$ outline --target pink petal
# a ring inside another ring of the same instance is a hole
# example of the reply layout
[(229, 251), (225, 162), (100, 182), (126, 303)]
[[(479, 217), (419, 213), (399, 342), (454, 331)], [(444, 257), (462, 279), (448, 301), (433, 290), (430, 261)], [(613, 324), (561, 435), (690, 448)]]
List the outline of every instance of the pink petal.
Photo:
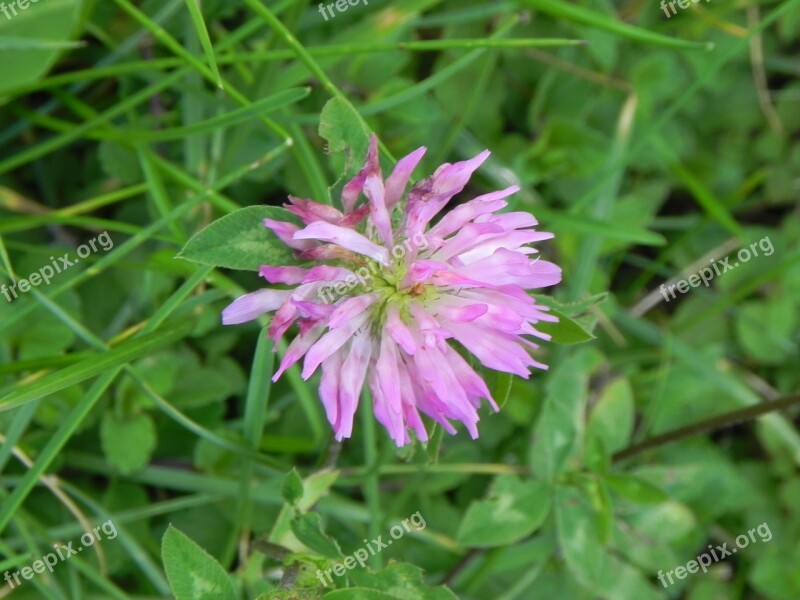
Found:
[(417, 345), (414, 336), (408, 327), (402, 321), (399, 315), (398, 307), (394, 304), (390, 304), (387, 311), (386, 329), (391, 338), (409, 355), (413, 355), (417, 349)]
[(361, 171), (349, 182), (344, 187), (342, 193), (342, 201), (345, 213), (349, 213), (355, 208), (358, 198), (362, 191), (367, 178), (371, 173), (380, 176), (380, 168), (378, 154), (378, 139), (373, 133), (370, 137), (369, 147), (365, 163)]
[(334, 430), (334, 433), (338, 434), (338, 427), (340, 411), (340, 400), (339, 396), (342, 365), (345, 356), (340, 352), (336, 352), (322, 363), (322, 376), (320, 382), (319, 392), (321, 400), (325, 409), (327, 418)]
[(382, 294), (376, 293), (370, 293), (349, 298), (336, 308), (331, 315), (327, 323), (329, 329), (336, 329), (348, 323), (355, 317), (361, 314), (366, 310), (380, 298)]
[(322, 222), (314, 222), (294, 234), (294, 240), (317, 240), (330, 242), (353, 252), (366, 256), (383, 264), (389, 264), (390, 251), (372, 242), (362, 235), (350, 229)]
[(392, 173), (386, 181), (386, 206), (390, 209), (396, 205), (401, 199), (410, 178), (413, 172), (428, 149), (425, 147), (421, 147), (410, 154), (400, 159), (396, 165)]
[(334, 207), (309, 200), (289, 196), (290, 204), (283, 205), (287, 210), (300, 217), (305, 224), (320, 220), (335, 224), (340, 222), (343, 217), (342, 213)]
[(319, 365), (325, 360), (340, 349), (367, 320), (371, 313), (366, 311), (355, 317), (348, 323), (327, 333), (311, 347), (305, 357), (302, 378), (307, 380), (314, 373)]
[(373, 348), (373, 342), (368, 332), (363, 330), (356, 333), (352, 340), (349, 353), (342, 366), (339, 393), (340, 412), (336, 430), (336, 440), (340, 441), (351, 436), (353, 424), (353, 418), (357, 407)]
[(482, 215), (492, 213), (505, 207), (507, 203), (502, 199), (519, 191), (520, 187), (515, 185), (503, 190), (478, 197), (462, 205), (456, 207), (445, 215), (429, 232), (430, 235), (443, 238), (459, 230), (469, 222)]
[(286, 222), (278, 221), (271, 219), (263, 219), (264, 226), (273, 231), (274, 234), (289, 247), (298, 250), (306, 250), (318, 245), (312, 241), (297, 241), (293, 236), (300, 228), (296, 225)]
[(363, 190), (370, 203), (370, 211), (371, 221), (375, 227), (379, 236), (387, 248), (393, 247), (393, 237), (390, 216), (386, 206), (384, 185), (382, 180), (379, 175), (374, 174), (370, 174), (366, 179)]
[(302, 283), (309, 270), (303, 268), (290, 266), (280, 267), (269, 266), (265, 265), (260, 268), (259, 274), (266, 279), (269, 283), (293, 285)]
[(388, 335), (384, 335), (381, 341), (379, 357), (375, 363), (374, 371), (370, 386), (372, 390), (376, 416), (389, 432), (391, 437), (400, 445), (405, 441), (405, 426), (404, 422), (399, 370), (399, 359), (396, 346)]
[(324, 331), (324, 326), (317, 326), (298, 336), (294, 339), (288, 347), (279, 366), (279, 368), (272, 378), (273, 382), (277, 381), (282, 374), (290, 367), (303, 357), (310, 347), (317, 341)]
[(290, 290), (281, 290), (264, 289), (241, 296), (235, 300), (223, 310), (222, 317), (222, 323), (226, 325), (241, 324), (255, 319), (259, 317), (264, 313), (273, 311), (279, 308), (285, 301), (291, 292)]

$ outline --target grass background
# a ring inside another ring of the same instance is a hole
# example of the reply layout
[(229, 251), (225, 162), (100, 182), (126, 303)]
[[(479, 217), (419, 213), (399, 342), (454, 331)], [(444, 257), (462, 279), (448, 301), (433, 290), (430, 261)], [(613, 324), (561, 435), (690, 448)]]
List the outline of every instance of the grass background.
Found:
[[(168, 0), (159, 2), (43, 0), (0, 20), (0, 268), (8, 286), (107, 230), (114, 244), (11, 302), (0, 299), (0, 572), (15, 571), (110, 518), (120, 533), (14, 589), (0, 584), (0, 596), (17, 599), (176, 598), (588, 598), (795, 599), (800, 597), (800, 437), (797, 415), (800, 278), (800, 144), (800, 2), (710, 0), (666, 16), (655, 2), (371, 0), (325, 21), (315, 5), (295, 0)], [(276, 359), (258, 324), (222, 329), (219, 312), (233, 297), (260, 286), (255, 274), (205, 267), (174, 258), (194, 232), (243, 206), (284, 203), (287, 193), (328, 202), (347, 161), (340, 145), (364, 126), (381, 136), (386, 164), (423, 144), (430, 149), (418, 175), (489, 148), (493, 153), (462, 198), (519, 182), (513, 209), (531, 211), (555, 238), (541, 249), (565, 270), (553, 300), (596, 338), (584, 344), (548, 344), (542, 356), (551, 369), (526, 381), (490, 376), (495, 395), (507, 399), (500, 414), (483, 413), (478, 442), (462, 432), (398, 451), (364, 407), (352, 440), (334, 446), (315, 390), (293, 369), (271, 386)], [(314, 573), (329, 568), (340, 547), (346, 556), (418, 511), (426, 524), (326, 589)], [(775, 249), (666, 304), (658, 287), (768, 237)], [(665, 589), (657, 576), (766, 522), (773, 536)], [(697, 423), (703, 434), (642, 447), (642, 441)]]

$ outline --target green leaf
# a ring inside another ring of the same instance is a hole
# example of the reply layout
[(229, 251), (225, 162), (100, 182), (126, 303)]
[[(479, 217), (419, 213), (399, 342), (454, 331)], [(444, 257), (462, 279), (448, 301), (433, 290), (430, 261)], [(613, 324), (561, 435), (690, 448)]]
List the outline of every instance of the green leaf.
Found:
[(173, 323), (155, 332), (143, 335), (115, 346), (112, 350), (92, 356), (59, 371), (50, 373), (32, 383), (17, 386), (0, 400), (0, 411), (7, 410), (45, 396), (91, 378), (103, 372), (150, 354), (156, 350), (181, 338), (191, 330), (194, 321), (182, 320)]
[[(455, 600), (456, 596), (444, 586), (431, 587), (425, 584), (422, 570), (417, 566), (405, 563), (394, 563), (376, 572), (371, 572), (366, 569), (354, 569), (349, 573), (356, 586), (357, 593), (350, 596), (326, 594), (325, 598), (362, 598), (366, 599), (377, 598), (397, 600)], [(349, 589), (340, 591), (353, 591), (354, 587)], [(358, 593), (365, 594), (359, 597)], [(379, 594), (378, 596), (369, 594)]]
[(549, 513), (551, 505), (551, 489), (545, 482), (524, 482), (515, 476), (500, 476), (490, 491), (488, 500), (472, 502), (458, 530), (457, 539), (460, 544), (469, 547), (488, 547), (501, 546), (515, 543), (527, 537), (540, 527)]
[(571, 571), (588, 592), (586, 597), (599, 598), (635, 598), (639, 600), (657, 600), (661, 598), (638, 571), (614, 557), (605, 547), (602, 541), (603, 536), (604, 518), (593, 510), (587, 496), (579, 490), (568, 487), (560, 487), (557, 491), (555, 510), (556, 514), (557, 534), (564, 560)]
[(739, 308), (739, 317), (736, 321), (736, 335), (740, 345), (747, 355), (767, 365), (778, 365), (797, 352), (797, 345), (791, 339), (797, 320), (797, 311), (793, 298), (773, 297), (766, 301), (753, 301), (742, 304)]
[(258, 271), (262, 265), (282, 266), (301, 264), (294, 257), (293, 251), (262, 223), (265, 218), (296, 223), (297, 220), (292, 213), (282, 208), (270, 206), (252, 206), (238, 210), (215, 221), (190, 239), (178, 255), (179, 258), (211, 266), (239, 270)]
[(295, 504), (303, 495), (304, 488), (302, 480), (294, 468), (284, 477), (281, 487), (281, 495), (287, 504)]
[(566, 345), (581, 344), (595, 339), (595, 336), (577, 321), (569, 317), (559, 310), (551, 308), (549, 313), (559, 318), (559, 322), (539, 322), (536, 326), (539, 331), (552, 336), (552, 342)]
[(630, 25), (621, 20), (587, 9), (575, 4), (553, 0), (524, 0), (523, 3), (538, 11), (545, 13), (557, 18), (571, 21), (607, 31), (615, 35), (635, 41), (674, 48), (687, 49), (703, 49), (710, 50), (714, 45), (709, 43), (686, 41), (676, 37), (657, 34), (641, 28)]
[(270, 112), (294, 103), (310, 95), (310, 88), (291, 88), (261, 99), (247, 106), (231, 110), (223, 114), (190, 125), (155, 131), (129, 130), (102, 136), (132, 142), (149, 142), (175, 140), (182, 140), (186, 137), (214, 132), (224, 128), (242, 123), (256, 116)]
[(302, 497), (297, 500), (294, 508), (284, 505), (278, 515), (269, 537), (271, 542), (287, 547), (292, 548), (298, 544), (292, 535), (291, 521), (295, 512), (299, 510), (303, 512), (310, 510), (328, 492), (339, 476), (339, 470), (323, 470), (312, 474), (303, 481), (303, 490)]
[(588, 378), (593, 358), (593, 354), (583, 351), (574, 355), (553, 369), (545, 387), (546, 394), (545, 403), (535, 429), (535, 438), (531, 448), (530, 462), (534, 472), (544, 479), (552, 481), (567, 468), (569, 459), (575, 456), (580, 444), (583, 432), (585, 407), (588, 396)]
[(57, 59), (65, 44), (71, 44), (70, 39), (78, 23), (82, 4), (81, 0), (48, 0), (29, 5), (25, 10), (16, 5), (17, 14), (9, 19), (1, 15), (3, 37), (0, 46), (5, 52), (3, 63), (3, 74), (0, 80), (0, 95), (15, 87), (33, 82), (46, 73)]
[(327, 593), (324, 597), (325, 600), (403, 600), (408, 596), (400, 596), (392, 595), (372, 589), (357, 587), (337, 590)]
[(215, 78), (220, 89), (224, 88), (216, 60), (212, 43), (209, 36), (198, 0), (185, 0), (200, 42)]
[(155, 425), (151, 417), (145, 413), (120, 417), (113, 411), (108, 411), (103, 416), (100, 428), (101, 445), (107, 460), (123, 474), (130, 474), (139, 470), (148, 464), (153, 451), (156, 445), (156, 432)]
[(332, 98), (325, 105), (321, 113), (319, 131), (320, 136), (327, 141), (329, 153), (334, 154), (345, 152), (347, 157), (346, 176), (353, 176), (359, 169), (368, 149), (370, 133), (366, 128), (361, 118), (350, 104), (338, 98)]
[(85, 46), (83, 42), (60, 41), (43, 39), (22, 38), (5, 36), (0, 36), (0, 50), (39, 50), (43, 49), (47, 50), (56, 49), (70, 49)]
[(162, 556), (169, 583), (176, 600), (237, 600), (238, 596), (232, 580), (219, 562), (182, 532), (170, 525), (163, 537), (162, 544)]
[(590, 415), (587, 425), (587, 438), (602, 438), (603, 446), (610, 454), (616, 452), (627, 446), (630, 440), (634, 424), (634, 408), (633, 391), (628, 379), (623, 377), (615, 380), (604, 388)]
[(338, 558), (342, 557), (342, 553), (337, 543), (323, 532), (321, 519), (318, 513), (310, 512), (298, 516), (291, 521), (291, 528), (297, 539), (314, 552), (329, 558)]
[(669, 498), (667, 494), (659, 488), (648, 482), (640, 478), (625, 474), (609, 473), (605, 475), (605, 480), (609, 487), (623, 497), (634, 502), (642, 504), (657, 504), (668, 500)]

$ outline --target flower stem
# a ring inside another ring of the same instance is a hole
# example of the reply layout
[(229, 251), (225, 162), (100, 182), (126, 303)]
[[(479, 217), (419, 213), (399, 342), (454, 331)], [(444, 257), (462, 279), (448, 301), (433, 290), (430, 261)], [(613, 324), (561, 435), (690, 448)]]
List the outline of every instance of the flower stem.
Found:
[(615, 463), (632, 457), (647, 451), (670, 443), (757, 418), (771, 412), (786, 409), (796, 405), (800, 405), (800, 394), (794, 394), (772, 401), (760, 403), (720, 415), (655, 436), (628, 447), (613, 455), (612, 459)]

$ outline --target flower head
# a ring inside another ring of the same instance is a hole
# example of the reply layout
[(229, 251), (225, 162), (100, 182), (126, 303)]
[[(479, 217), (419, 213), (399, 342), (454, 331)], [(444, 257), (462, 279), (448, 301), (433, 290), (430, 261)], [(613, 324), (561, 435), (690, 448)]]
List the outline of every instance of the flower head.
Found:
[(461, 421), (474, 439), (477, 435), (478, 409), (483, 398), (495, 410), (499, 410), (484, 381), (455, 348), (461, 346), (487, 368), (528, 378), (531, 367), (547, 369), (529, 353), (539, 347), (526, 336), (548, 340), (549, 336), (534, 328), (538, 321), (556, 321), (525, 291), (558, 284), (562, 271), (555, 264), (531, 257), (538, 251), (528, 245), (554, 236), (534, 229), (538, 222), (527, 212), (497, 213), (508, 204), (505, 199), (520, 189), (515, 186), (474, 198), (450, 210), (435, 224), (430, 224), (488, 157), (488, 150), (467, 161), (442, 165), (432, 176), (413, 185), (405, 202), (401, 202), (410, 177), (427, 149), (421, 148), (400, 160), (389, 177), (384, 180), (378, 161), (377, 140), (373, 135), (364, 167), (342, 190), (342, 212), (333, 207), (292, 197), (286, 208), (299, 218), (305, 227), (268, 219), (263, 223), (302, 258), (317, 263), (315, 267), (263, 266), (260, 273), (269, 283), (295, 286), (291, 289), (264, 289), (238, 298), (223, 311), (223, 324), (241, 323), (275, 311), (268, 331), (276, 343), (295, 322), (300, 330), (288, 348), (273, 380), (304, 357), (302, 376), (308, 380), (321, 366), (320, 396), (338, 441), (351, 436), (355, 412), (365, 380), (371, 390), (375, 415), (399, 447), (410, 442), (409, 429), (423, 442), (429, 438), (420, 414), (425, 414), (451, 434), (456, 432), (450, 421)]

